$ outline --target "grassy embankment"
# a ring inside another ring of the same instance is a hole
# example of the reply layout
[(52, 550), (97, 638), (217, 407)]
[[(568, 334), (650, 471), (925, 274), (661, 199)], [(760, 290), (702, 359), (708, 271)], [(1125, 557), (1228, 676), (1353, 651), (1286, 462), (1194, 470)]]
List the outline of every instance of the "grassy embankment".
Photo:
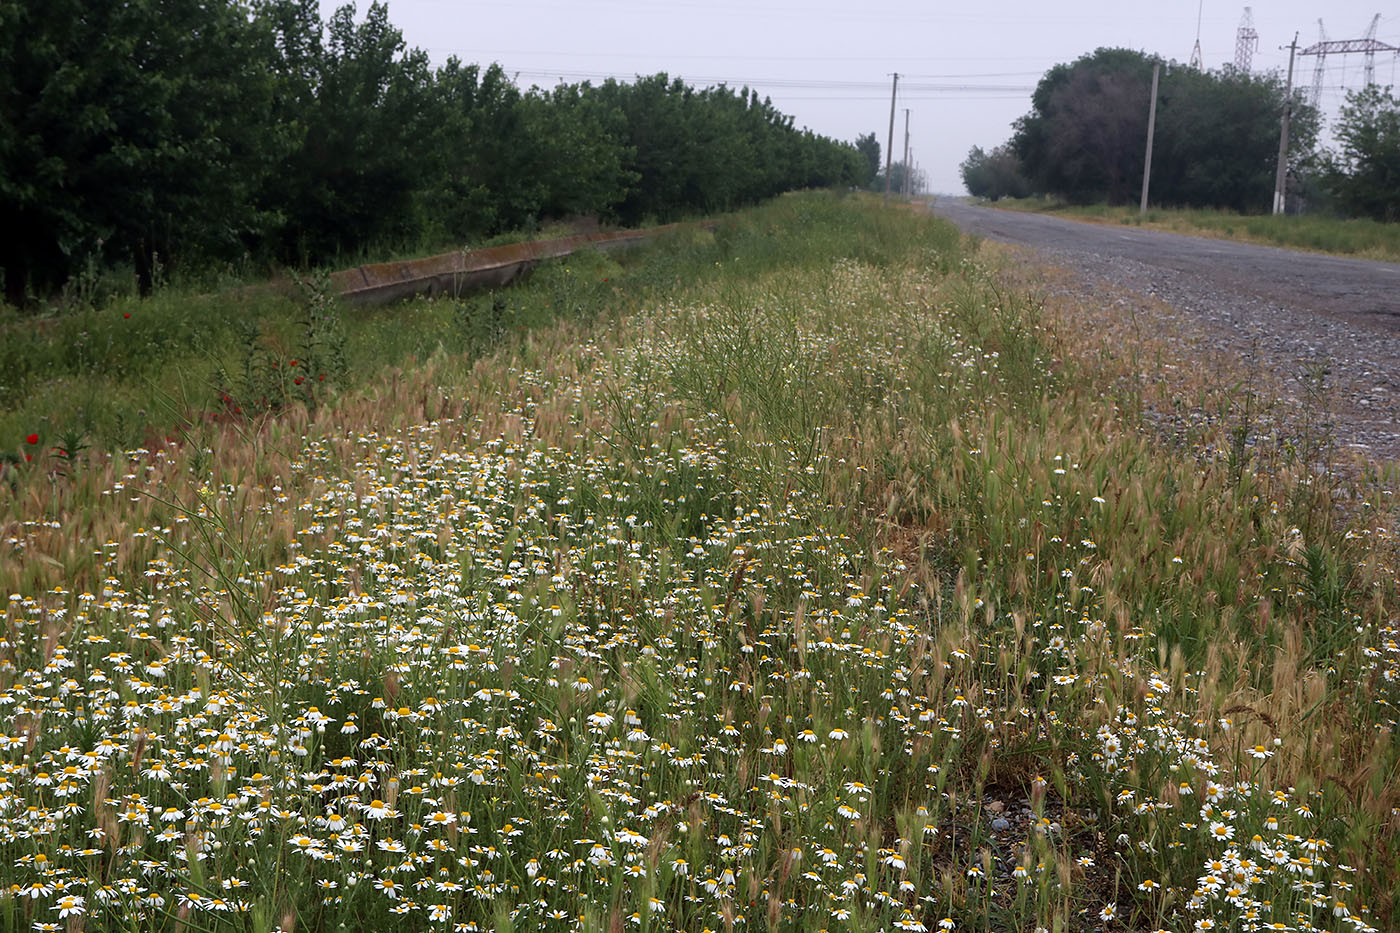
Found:
[(1070, 205), (1050, 198), (1002, 199), (988, 205), (1000, 208), (1045, 213), (1088, 222), (1140, 226), (1179, 233), (1391, 262), (1400, 262), (1400, 224), (1388, 224), (1366, 219), (1344, 219), (1314, 215), (1245, 215), (1221, 210), (1150, 207), (1144, 219), (1134, 206)]
[[(692, 233), (614, 264), (590, 255), (545, 270), (504, 302), (528, 328), (482, 323), (447, 301), (340, 316), (344, 330), (383, 344), (326, 396), (262, 417), (229, 414), (188, 424), (178, 442), (9, 470), (0, 583), (10, 596), (0, 659), (5, 738), (0, 747), (0, 852), (13, 893), (0, 895), (0, 928), (175, 929), (623, 929), (792, 929), (1123, 930), (1391, 928), (1397, 892), (1396, 599), (1392, 499), (1371, 489), (1339, 519), (1337, 484), (1301, 462), (1231, 461), (1228, 423), (1167, 445), (1134, 422), (1146, 383), (1088, 329), (1066, 327), (1000, 280), (946, 224), (858, 200), (803, 195), (743, 215), (714, 234)], [(1223, 389), (1174, 385), (1162, 390), (1211, 405)]]
[[(208, 276), (157, 290), (152, 297), (140, 298), (132, 287), (103, 301), (70, 298), (40, 314), (0, 306), (0, 462), (87, 448), (130, 448), (151, 442), (191, 419), (265, 413), (297, 400), (312, 405), (356, 374), (425, 358), (439, 346), (447, 352), (479, 353), (505, 328), (539, 326), (564, 305), (596, 304), (605, 292), (611, 261), (595, 257), (586, 264), (597, 275), (568, 277), (558, 266), (548, 267), (532, 291), (515, 293), (522, 303), (482, 313), (480, 298), (456, 305), (416, 303), (391, 314), (355, 309), (327, 318), (324, 287), (310, 275), (299, 297), (295, 284), (273, 290), (232, 276)], [(498, 236), (470, 248), (518, 243), (526, 233)], [(537, 234), (544, 237), (569, 235), (571, 229), (553, 224)], [(367, 261), (389, 261), (399, 254), (359, 257)], [(35, 445), (21, 441), (37, 434)]]

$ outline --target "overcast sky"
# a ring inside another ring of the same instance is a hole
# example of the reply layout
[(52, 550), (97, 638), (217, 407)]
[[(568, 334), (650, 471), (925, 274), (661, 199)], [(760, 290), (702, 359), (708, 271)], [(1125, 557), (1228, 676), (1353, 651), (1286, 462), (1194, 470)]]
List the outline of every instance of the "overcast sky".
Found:
[[(909, 108), (913, 161), (924, 169), (934, 191), (962, 192), (958, 166), (973, 144), (990, 148), (1009, 137), (1012, 122), (1029, 109), (1029, 91), (1046, 69), (1103, 46), (1128, 47), (1186, 63), (1196, 40), (1200, 5), (1200, 48), (1207, 69), (1232, 61), (1244, 3), (1209, 0), (987, 0), (983, 2), (920, 2), (909, 0), (583, 0), (389, 0), (390, 17), (410, 44), (427, 50), (436, 64), (454, 54), (466, 62), (500, 62), (522, 87), (666, 72), (700, 86), (721, 83), (754, 87), (800, 125), (844, 141), (874, 130), (884, 148), (888, 129), (890, 73), (902, 74), (896, 126), (896, 158), (903, 152), (904, 108)], [(1400, 13), (1393, 0), (1332, 0), (1328, 3), (1263, 0), (1250, 4), (1259, 41), (1252, 68), (1287, 70), (1287, 44), (1298, 32), (1300, 49), (1317, 41), (1320, 15), (1331, 39), (1361, 38), (1375, 13), (1382, 13), (1376, 38), (1400, 47)], [(1344, 90), (1363, 83), (1363, 56), (1329, 56), (1324, 77), (1323, 110), (1334, 113)], [(1377, 83), (1400, 85), (1396, 56), (1388, 52), (1375, 58)], [(1311, 87), (1315, 57), (1298, 57), (1294, 83)], [(340, 3), (322, 1), (326, 15)]]

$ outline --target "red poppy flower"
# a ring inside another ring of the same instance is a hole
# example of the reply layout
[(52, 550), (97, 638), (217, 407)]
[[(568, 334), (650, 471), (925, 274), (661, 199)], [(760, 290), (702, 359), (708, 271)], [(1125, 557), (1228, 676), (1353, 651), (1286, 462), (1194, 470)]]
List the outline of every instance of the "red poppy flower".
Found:
[(123, 317), (129, 319), (131, 315), (129, 314), (131, 313), (125, 313), (124, 312)]
[(30, 433), (25, 439), (27, 444), (34, 445), (38, 444), (39, 440), (39, 435), (36, 433)]

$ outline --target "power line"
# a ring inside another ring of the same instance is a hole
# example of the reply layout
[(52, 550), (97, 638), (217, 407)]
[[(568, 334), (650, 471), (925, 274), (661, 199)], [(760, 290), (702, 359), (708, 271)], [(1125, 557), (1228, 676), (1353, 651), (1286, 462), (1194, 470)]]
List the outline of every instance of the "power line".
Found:
[(1400, 53), (1400, 48), (1375, 39), (1381, 14), (1376, 14), (1370, 22), (1368, 29), (1362, 37), (1357, 39), (1329, 40), (1322, 20), (1318, 19), (1319, 41), (1301, 50), (1300, 55), (1315, 56), (1312, 89), (1309, 102), (1315, 107), (1319, 105), (1323, 78), (1326, 68), (1325, 60), (1328, 55), (1345, 55), (1359, 53), (1364, 54), (1364, 86), (1374, 85), (1374, 57), (1376, 52)]
[(1037, 71), (1009, 72), (950, 74), (909, 74), (908, 77), (926, 79), (940, 79), (986, 77), (1015, 77), (1038, 76), (1045, 74), (1043, 69)]
[[(734, 60), (757, 61), (817, 61), (821, 62), (838, 61), (885, 61), (889, 56), (770, 56), (735, 54), (678, 54), (668, 53), (657, 53), (651, 57), (673, 60)], [(517, 55), (581, 58), (618, 58), (619, 52), (583, 52), (571, 50), (518, 49), (424, 46), (426, 51), (444, 53), (478, 54), (490, 56)]]
[[(853, 62), (886, 61), (889, 56), (842, 56), (820, 55), (794, 56), (773, 56), (734, 54), (683, 54), (659, 53), (649, 57), (667, 60), (774, 62)], [(425, 51), (440, 53), (480, 55), (491, 57), (521, 55), (556, 58), (589, 58), (618, 59), (620, 54), (613, 52), (583, 52), (571, 50), (513, 49), (424, 46)], [(949, 79), (1003, 77), (1035, 77), (1044, 74), (1044, 69), (1030, 71), (949, 73), (943, 74), (910, 74), (910, 77), (925, 79)], [(1011, 59), (984, 59), (988, 61), (1032, 61), (1037, 59), (1028, 57)]]
[[(763, 61), (815, 61), (819, 62), (872, 61), (887, 61), (889, 56), (852, 56), (830, 55), (778, 56), (750, 54), (674, 54), (670, 52), (649, 53), (650, 58), (679, 59), (701, 59)], [(426, 46), (421, 46), (425, 51), (484, 55), (488, 56), (511, 55), (618, 58), (624, 55), (636, 55), (635, 49), (624, 52), (580, 52), (572, 50), (522, 49), (508, 50), (496, 48), (479, 48), (456, 46)], [(1016, 63), (1023, 62), (1049, 62), (1045, 68), (1056, 62), (1044, 54), (1013, 56), (958, 56), (937, 54), (938, 62), (975, 62), (979, 63), (1000, 62)], [(1020, 74), (1041, 74), (1043, 70), (1034, 72), (1024, 72)]]
[[(665, 15), (678, 10), (691, 10), (707, 14), (718, 12), (742, 13), (748, 16), (812, 17), (818, 16), (827, 21), (835, 19), (875, 22), (897, 19), (902, 22), (925, 22), (945, 24), (955, 20), (976, 25), (986, 19), (982, 12), (958, 13), (944, 9), (917, 11), (900, 8), (853, 7), (845, 4), (814, 10), (810, 4), (779, 5), (745, 2), (724, 3), (713, 0), (668, 0), (663, 5), (650, 0), (593, 0), (593, 6), (610, 6), (641, 14)], [(477, 6), (503, 7), (529, 15), (549, 11), (559, 10), (574, 12), (580, 8), (576, 0), (537, 0), (527, 3), (516, 0), (477, 0)], [(1018, 22), (1034, 24), (1098, 23), (1098, 16), (1053, 15), (1019, 17)], [(1123, 17), (1126, 22), (1156, 22), (1160, 20), (1146, 17)]]
[[(955, 93), (921, 96), (900, 94), (900, 100), (939, 102), (961, 101), (976, 102), (1000, 100), (1028, 100), (1025, 94), (999, 95), (959, 95)], [(888, 98), (882, 95), (817, 96), (780, 94), (774, 96), (782, 102), (795, 101), (855, 102), (869, 101), (882, 101)]]
[[(874, 91), (883, 88), (883, 82), (863, 81), (843, 81), (819, 79), (764, 78), (689, 74), (678, 72), (670, 76), (692, 83), (735, 87), (822, 90)], [(980, 84), (906, 83), (902, 89), (908, 93), (983, 92), (990, 93), (1029, 92), (1034, 90), (1034, 85)], [(616, 72), (553, 70), (532, 70), (522, 69), (511, 73), (532, 78), (561, 79), (565, 77), (580, 79), (602, 79), (628, 77)]]

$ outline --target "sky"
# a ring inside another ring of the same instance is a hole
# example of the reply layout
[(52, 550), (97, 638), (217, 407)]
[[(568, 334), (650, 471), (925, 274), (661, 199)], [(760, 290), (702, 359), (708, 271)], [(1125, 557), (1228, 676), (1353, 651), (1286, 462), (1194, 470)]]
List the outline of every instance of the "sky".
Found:
[[(1187, 63), (1197, 39), (1207, 69), (1232, 62), (1245, 3), (1210, 0), (990, 0), (981, 3), (903, 0), (535, 0), (389, 0), (390, 18), (410, 45), (425, 49), (437, 64), (454, 55), (466, 62), (500, 62), (522, 87), (666, 72), (696, 86), (749, 86), (816, 133), (847, 141), (874, 131), (884, 150), (889, 129), (891, 74), (901, 74), (895, 131), (895, 156), (901, 157), (907, 107), (912, 160), (936, 192), (963, 193), (958, 167), (974, 144), (989, 149), (1010, 137), (1013, 122), (1030, 109), (1029, 94), (1046, 69), (1104, 46), (1126, 47)], [(1375, 13), (1382, 14), (1375, 38), (1400, 47), (1400, 11), (1393, 0), (1332, 0), (1328, 3), (1261, 0), (1250, 5), (1258, 42), (1251, 69), (1287, 71), (1289, 44), (1297, 32), (1300, 49), (1319, 41), (1319, 16), (1333, 40), (1363, 37)], [(1363, 86), (1363, 55), (1327, 57), (1321, 103), (1325, 113), (1335, 113), (1346, 90)], [(1390, 52), (1375, 56), (1376, 82), (1400, 86), (1400, 59)], [(1298, 56), (1294, 82), (1311, 88), (1316, 56)], [(322, 1), (326, 16), (341, 3)]]

